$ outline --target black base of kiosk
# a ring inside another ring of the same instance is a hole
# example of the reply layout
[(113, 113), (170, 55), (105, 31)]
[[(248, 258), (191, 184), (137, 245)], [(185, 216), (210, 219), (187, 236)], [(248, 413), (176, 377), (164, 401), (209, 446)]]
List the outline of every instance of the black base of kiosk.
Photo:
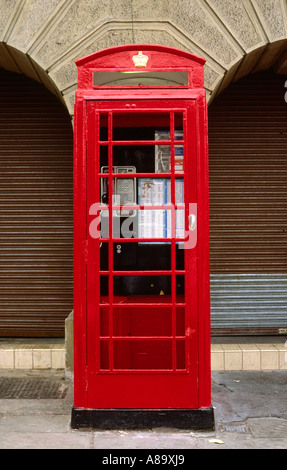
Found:
[(214, 407), (198, 409), (147, 409), (143, 410), (137, 409), (83, 409), (73, 407), (72, 412), (71, 427), (74, 429), (86, 428), (97, 429), (146, 429), (162, 427), (182, 429), (205, 430), (214, 430), (215, 426), (214, 419)]

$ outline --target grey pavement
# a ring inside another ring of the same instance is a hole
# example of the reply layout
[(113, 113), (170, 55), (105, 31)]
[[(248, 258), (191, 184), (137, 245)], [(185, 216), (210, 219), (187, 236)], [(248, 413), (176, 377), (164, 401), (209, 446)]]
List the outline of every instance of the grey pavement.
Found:
[(148, 449), (287, 449), (287, 370), (281, 371), (244, 371), (212, 372), (212, 401), (215, 411), (215, 430), (206, 432), (160, 428), (143, 430), (74, 430), (70, 428), (71, 410), (73, 403), (73, 382), (65, 378), (64, 372), (48, 371), (0, 371), (0, 380), (2, 376), (11, 377), (21, 376), (32, 377), (52, 377), (63, 381), (68, 390), (65, 398), (47, 399), (0, 398), (0, 449)]

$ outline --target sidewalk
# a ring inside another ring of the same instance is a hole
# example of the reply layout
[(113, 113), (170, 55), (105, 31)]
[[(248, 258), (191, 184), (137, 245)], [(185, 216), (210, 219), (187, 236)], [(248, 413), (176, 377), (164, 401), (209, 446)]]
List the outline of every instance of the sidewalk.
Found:
[(159, 429), (140, 431), (116, 431), (74, 430), (70, 429), (71, 408), (73, 404), (73, 383), (65, 378), (64, 371), (46, 370), (47, 371), (1, 370), (0, 381), (4, 378), (28, 378), (28, 382), (37, 377), (60, 383), (60, 389), (68, 388), (64, 398), (45, 399), (17, 398), (0, 398), (0, 449), (166, 449), (287, 449), (287, 370), (267, 371), (212, 371), (212, 401), (215, 408), (215, 431), (203, 432), (187, 430)]

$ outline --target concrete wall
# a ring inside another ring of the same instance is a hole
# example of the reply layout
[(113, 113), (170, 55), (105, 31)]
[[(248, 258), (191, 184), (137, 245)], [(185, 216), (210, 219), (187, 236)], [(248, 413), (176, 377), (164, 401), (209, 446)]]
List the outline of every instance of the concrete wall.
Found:
[(74, 62), (78, 58), (105, 48), (128, 43), (156, 43), (176, 47), (207, 58), (205, 70), (205, 84), (210, 102), (216, 95), (233, 81), (249, 73), (273, 67), (280, 73), (287, 73), (287, 11), (286, 0), (176, 0), (91, 0), (6, 0), (0, 2), (0, 67), (25, 74), (41, 82), (63, 100), (72, 116), (77, 76)]

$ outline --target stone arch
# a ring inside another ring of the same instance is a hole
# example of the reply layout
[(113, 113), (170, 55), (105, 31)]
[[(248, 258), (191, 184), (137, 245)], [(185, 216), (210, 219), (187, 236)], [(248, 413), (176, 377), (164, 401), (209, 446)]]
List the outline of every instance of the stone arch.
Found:
[(205, 85), (210, 101), (233, 81), (251, 72), (274, 67), (277, 72), (286, 73), (287, 67), (287, 9), (285, 0), (247, 0), (243, 2), (234, 2), (234, 0), (178, 0), (175, 9), (173, 0), (126, 0), (122, 2), (113, 2), (106, 0), (52, 0), (48, 2), (40, 0), (9, 0), (0, 4), (0, 66), (23, 73), (41, 82), (63, 100), (72, 116), (77, 77), (75, 60), (88, 54), (108, 47), (130, 43), (156, 43), (179, 48), (204, 57), (207, 61), (205, 69)]
[(28, 77), (42, 84), (51, 92), (59, 98), (61, 102), (65, 105), (65, 100), (64, 102), (63, 96), (47, 72), (38, 64), (30, 57), (19, 50), (15, 48), (10, 47), (3, 43), (0, 43), (0, 68), (13, 72), (26, 75)]

